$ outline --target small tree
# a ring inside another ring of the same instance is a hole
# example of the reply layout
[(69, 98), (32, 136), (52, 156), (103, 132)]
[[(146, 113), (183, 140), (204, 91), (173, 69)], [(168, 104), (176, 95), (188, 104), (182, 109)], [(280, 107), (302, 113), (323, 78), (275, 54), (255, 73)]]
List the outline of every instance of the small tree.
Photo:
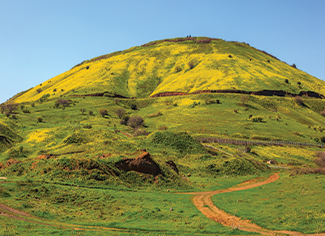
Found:
[(183, 69), (179, 66), (176, 66), (175, 68), (175, 72), (177, 72), (177, 73), (181, 71)]
[(193, 69), (194, 67), (194, 63), (195, 62), (192, 61), (188, 62), (188, 65), (190, 69)]
[(248, 99), (248, 96), (246, 95), (242, 95), (241, 98), (242, 105), (245, 105), (245, 103)]
[(133, 116), (127, 121), (127, 125), (134, 129), (141, 127), (144, 123), (144, 121), (143, 117), (139, 116)]
[(107, 109), (100, 109), (99, 112), (102, 117), (103, 117), (108, 114), (108, 113)]
[(120, 99), (119, 98), (115, 98), (114, 101), (117, 105), (120, 101)]
[(85, 108), (81, 108), (80, 110), (83, 116), (84, 112), (86, 112), (86, 109)]
[(90, 110), (89, 113), (89, 115), (93, 115), (93, 111)]
[(43, 123), (43, 118), (41, 117), (37, 117), (37, 122), (41, 123), (42, 121)]
[(125, 112), (126, 111), (122, 108), (118, 108), (115, 113), (116, 113), (116, 114), (120, 119), (124, 116)]

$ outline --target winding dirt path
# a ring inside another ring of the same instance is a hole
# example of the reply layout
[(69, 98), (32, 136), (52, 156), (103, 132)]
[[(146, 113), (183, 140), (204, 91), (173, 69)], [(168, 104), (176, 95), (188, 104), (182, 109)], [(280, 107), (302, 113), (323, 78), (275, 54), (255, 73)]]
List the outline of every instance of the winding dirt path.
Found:
[[(288, 235), (299, 236), (308, 235), (299, 232), (289, 231), (285, 231), (269, 230), (261, 227), (247, 220), (242, 219), (234, 215), (229, 214), (215, 206), (211, 198), (213, 196), (217, 194), (244, 190), (264, 185), (270, 183), (274, 182), (279, 179), (279, 174), (275, 173), (265, 180), (260, 182), (256, 182), (261, 178), (257, 178), (243, 183), (236, 187), (232, 187), (227, 189), (205, 192), (201, 192), (183, 193), (186, 194), (190, 194), (194, 195), (192, 199), (194, 204), (204, 215), (213, 220), (225, 226), (231, 227), (233, 229), (239, 229), (244, 231), (251, 232), (259, 233), (263, 235)], [(318, 234), (308, 234), (314, 236), (325, 236), (325, 233)]]

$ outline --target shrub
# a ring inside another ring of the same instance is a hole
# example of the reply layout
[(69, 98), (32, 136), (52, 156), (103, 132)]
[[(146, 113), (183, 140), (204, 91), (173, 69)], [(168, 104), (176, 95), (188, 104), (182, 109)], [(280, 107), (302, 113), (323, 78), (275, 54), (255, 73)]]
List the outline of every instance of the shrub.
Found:
[(262, 117), (256, 116), (258, 117), (252, 117), (252, 122), (263, 122), (263, 117)]
[(115, 98), (114, 101), (117, 105), (120, 101), (120, 99), (119, 98)]
[(56, 92), (57, 91), (56, 87), (54, 90), (53, 88), (53, 92)]
[(190, 69), (193, 69), (194, 67), (194, 63), (195, 62), (192, 61), (188, 62), (188, 65)]
[(108, 114), (108, 113), (107, 109), (100, 109), (99, 112), (102, 117), (103, 117)]
[(93, 111), (90, 110), (89, 113), (89, 115), (93, 115)]
[(295, 64), (294, 63), (290, 66), (296, 69), (297, 68)]
[(325, 137), (324, 136), (320, 138), (320, 141), (323, 143), (325, 143)]
[(303, 99), (299, 96), (297, 96), (294, 98), (296, 103), (299, 105), (303, 105), (304, 103)]
[(23, 113), (29, 113), (31, 112), (27, 109), (23, 109)]
[(133, 134), (134, 137), (141, 136), (145, 136), (149, 135), (149, 132), (147, 130), (143, 129), (136, 129), (134, 133)]
[(130, 117), (129, 116), (126, 116), (122, 117), (122, 118), (119, 123), (122, 125), (127, 125), (127, 123)]
[(82, 108), (80, 110), (83, 116), (84, 112), (86, 112), (86, 109)]
[(117, 116), (121, 119), (124, 115), (126, 113), (125, 109), (121, 108), (118, 108), (115, 112)]
[(43, 123), (43, 118), (41, 117), (37, 117), (37, 122), (41, 123), (42, 121)]
[(143, 117), (139, 116), (132, 116), (132, 118), (131, 116), (127, 122), (127, 125), (134, 129), (141, 127), (144, 123), (144, 121)]
[(24, 110), (25, 106), (24, 105), (20, 105), (21, 110)]
[(228, 55), (229, 58), (232, 58), (232, 55)]
[(176, 74), (177, 73), (181, 71), (183, 69), (179, 66), (176, 66), (175, 69)]
[(42, 91), (42, 89), (40, 88), (36, 90), (38, 92), (36, 93), (41, 93)]
[(157, 113), (150, 114), (149, 113), (148, 118), (151, 118), (160, 116), (163, 114), (159, 111), (155, 112)]
[(84, 125), (83, 128), (91, 129), (92, 127), (92, 125)]
[(89, 68), (89, 66), (86, 66), (87, 71)]
[(6, 117), (8, 117), (9, 118), (11, 114), (10, 112), (5, 112)]
[(137, 105), (135, 104), (131, 104), (131, 109), (133, 110), (137, 110)]
[(289, 81), (288, 79), (287, 79), (285, 79), (285, 83), (287, 83), (288, 85)]
[(33, 101), (31, 105), (33, 107), (35, 107), (35, 103)]
[(298, 85), (301, 85), (301, 82), (297, 82)]

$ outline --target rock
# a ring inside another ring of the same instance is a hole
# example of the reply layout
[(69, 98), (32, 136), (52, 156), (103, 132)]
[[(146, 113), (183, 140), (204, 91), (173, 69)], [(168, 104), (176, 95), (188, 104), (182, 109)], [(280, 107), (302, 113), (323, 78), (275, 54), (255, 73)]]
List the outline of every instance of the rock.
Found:
[(153, 160), (148, 152), (145, 152), (139, 156), (135, 158), (125, 159), (115, 163), (115, 167), (121, 170), (128, 171), (135, 171), (147, 174), (151, 174), (155, 176), (161, 173), (161, 170), (158, 164)]

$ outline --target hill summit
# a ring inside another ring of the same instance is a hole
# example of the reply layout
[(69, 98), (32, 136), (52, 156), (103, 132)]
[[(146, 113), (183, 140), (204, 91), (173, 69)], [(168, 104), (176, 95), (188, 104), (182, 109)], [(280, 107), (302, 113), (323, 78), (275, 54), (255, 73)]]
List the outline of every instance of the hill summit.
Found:
[(290, 65), (265, 52), (252, 47), (248, 43), (230, 42), (219, 39), (202, 37), (189, 37), (155, 41), (139, 46), (90, 59), (82, 62), (71, 69), (33, 88), (14, 97), (15, 103), (38, 100), (44, 98), (54, 98), (68, 95), (77, 96), (102, 95), (130, 98), (144, 98), (152, 96), (156, 96), (189, 94), (205, 92), (232, 92), (251, 93), (259, 95), (277, 95), (284, 96), (284, 94), (322, 96), (325, 92), (325, 82), (297, 69), (295, 65)]

